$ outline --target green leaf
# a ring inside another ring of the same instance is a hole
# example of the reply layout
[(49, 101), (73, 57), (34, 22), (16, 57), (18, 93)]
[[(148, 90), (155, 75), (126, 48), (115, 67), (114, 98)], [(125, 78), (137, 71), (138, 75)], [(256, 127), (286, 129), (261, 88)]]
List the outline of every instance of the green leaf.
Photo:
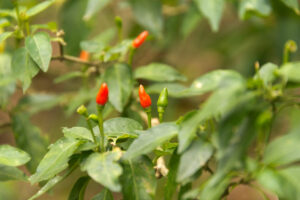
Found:
[(14, 52), (12, 60), (12, 73), (15, 74), (16, 78), (20, 80), (22, 82), (23, 86), (23, 91), (26, 91), (30, 85), (31, 84), (31, 80), (39, 71), (39, 69), (37, 65), (32, 59), (29, 55), (25, 48), (21, 48), (19, 49), (18, 49)]
[(161, 36), (163, 28), (163, 23), (162, 8), (161, 1), (159, 0), (150, 0), (152, 1), (146, 0), (131, 0), (129, 1), (132, 7), (134, 16), (138, 23), (144, 27), (145, 28), (152, 32), (157, 36)]
[(295, 62), (293, 63), (288, 63), (284, 65), (279, 69), (279, 73), (286, 79), (290, 82), (300, 82), (300, 62)]
[(93, 142), (93, 138), (91, 134), (91, 131), (86, 128), (82, 127), (74, 127), (70, 128), (64, 127), (62, 131), (63, 132), (65, 137), (70, 138), (79, 139), (83, 139), (88, 140)]
[(159, 63), (152, 63), (146, 66), (142, 66), (136, 69), (134, 75), (136, 79), (143, 79), (162, 82), (182, 81), (186, 81), (186, 77), (181, 74), (176, 70), (172, 67), (168, 65)]
[(141, 155), (146, 154), (150, 152), (160, 145), (177, 135), (178, 131), (178, 128), (176, 124), (172, 123), (163, 123), (159, 125), (145, 131), (137, 131), (135, 132), (139, 134), (139, 137), (132, 143), (127, 151), (124, 155), (123, 158), (124, 159), (130, 160)]
[(114, 65), (107, 68), (104, 74), (103, 79), (107, 84), (109, 89), (109, 100), (112, 105), (121, 113), (128, 102), (133, 88), (133, 77), (132, 72), (130, 66), (123, 64), (117, 63), (119, 64), (114, 64)]
[(119, 117), (117, 118), (113, 118), (105, 121), (104, 124), (104, 131), (107, 136), (112, 137), (121, 137), (125, 135), (130, 135), (131, 137), (135, 137), (138, 135), (134, 132), (137, 130), (141, 130), (143, 129), (142, 125), (138, 122), (132, 119), (128, 118)]
[(14, 33), (12, 32), (4, 32), (0, 34), (0, 44), (8, 38)]
[(24, 173), (20, 170), (18, 168), (9, 166), (3, 165), (0, 164), (0, 181), (18, 180), (26, 180), (26, 177)]
[(189, 9), (184, 15), (181, 27), (181, 34), (185, 37), (187, 37), (197, 26), (202, 18), (202, 17), (199, 12), (196, 6), (194, 5), (190, 6), (189, 5)]
[(81, 49), (80, 48), (80, 42), (85, 39), (88, 35), (91, 29), (89, 25), (82, 19), (86, 9), (87, 1), (77, 0), (76, 1), (72, 0), (66, 0), (61, 8), (60, 13), (59, 21), (60, 26), (59, 27), (65, 31), (65, 35), (64, 39), (67, 44), (65, 47), (66, 52), (72, 55), (77, 56), (79, 55)]
[(265, 86), (270, 86), (272, 83), (276, 78), (276, 73), (278, 69), (278, 66), (272, 63), (266, 63), (268, 64), (264, 64), (259, 70), (258, 73), (259, 74), (254, 77), (256, 79), (261, 79), (263, 82)]
[(239, 9), (239, 15), (240, 19), (245, 19), (249, 18), (252, 14), (253, 13), (262, 16), (268, 16), (271, 12), (271, 6), (269, 0), (244, 0), (240, 2)]
[(68, 138), (62, 138), (50, 146), (50, 149), (44, 157), (38, 166), (35, 174), (32, 175), (29, 180), (32, 184), (38, 182), (45, 180), (47, 180), (53, 177), (68, 167), (68, 162), (70, 157), (74, 152), (77, 148), (79, 146), (80, 142), (76, 140)]
[(86, 188), (90, 179), (89, 176), (84, 176), (82, 177), (81, 177), (77, 180), (72, 189), (69, 195), (68, 200), (84, 200), (84, 196)]
[(48, 30), (52, 32), (56, 32), (57, 30), (57, 26), (56, 22), (51, 21), (53, 22), (49, 22), (46, 24), (35, 24), (30, 26), (32, 34), (33, 33), (34, 33), (40, 29), (44, 29)]
[(42, 71), (46, 72), (48, 69), (50, 62), (52, 54), (52, 48), (50, 38), (48, 34), (43, 32), (40, 32), (32, 36), (28, 36), (25, 40), (25, 46), (32, 59), (35, 61)]
[(198, 8), (209, 21), (213, 31), (218, 31), (219, 27), (225, 4), (225, 1), (223, 0), (208, 0), (210, 1), (204, 0), (194, 0)]
[(28, 115), (23, 112), (21, 113), (14, 113), (12, 116), (12, 127), (17, 147), (25, 151), (31, 156), (31, 160), (26, 165), (30, 172), (33, 173), (36, 169), (37, 166), (47, 151), (48, 141), (41, 133), (41, 131), (35, 126), (31, 124), (30, 120)]
[(89, 0), (87, 6), (83, 19), (85, 20), (89, 20), (94, 15), (103, 8), (111, 1), (109, 0)]
[(90, 155), (84, 163), (82, 169), (87, 171), (87, 172), (92, 179), (106, 187), (112, 191), (117, 192), (121, 191), (121, 186), (118, 180), (120, 175), (122, 174), (122, 167), (115, 161), (119, 160), (120, 156), (121, 156), (120, 152), (107, 152), (103, 153), (94, 153)]
[(94, 196), (91, 200), (114, 200), (113, 196), (109, 190), (104, 188), (101, 192)]
[(194, 175), (197, 171), (203, 167), (213, 154), (213, 146), (208, 143), (204, 142), (200, 140), (195, 140), (187, 150), (181, 155), (180, 160), (179, 169), (177, 175), (177, 182), (182, 182)]
[(263, 158), (264, 163), (274, 166), (286, 165), (287, 164), (300, 160), (300, 156), (298, 152), (300, 151), (299, 142), (300, 144), (300, 136), (299, 131), (295, 131), (293, 132), (278, 138), (268, 144), (265, 150), (264, 159)]
[(25, 152), (17, 148), (7, 145), (3, 144), (5, 145), (0, 145), (0, 164), (6, 165), (9, 166), (18, 166), (22, 165), (26, 163), (30, 160), (30, 156)]
[(45, 1), (44, 1), (34, 6), (26, 11), (26, 16), (29, 18), (38, 14), (46, 9), (50, 6), (56, 1), (54, 0), (47, 0)]
[(300, 186), (299, 182), (300, 176), (300, 170), (299, 166), (293, 166), (288, 168), (280, 170), (277, 171), (273, 169), (265, 168), (259, 173), (257, 179), (260, 184), (261, 185), (265, 188), (274, 193), (280, 198), (278, 199), (286, 199), (291, 200), (300, 198)]
[(156, 83), (147, 87), (146, 90), (149, 94), (153, 93), (158, 94), (160, 94), (164, 87), (168, 89), (168, 95), (172, 97), (177, 97), (178, 95), (178, 93), (180, 93), (187, 89), (186, 87), (178, 83)]
[(169, 162), (168, 167), (169, 171), (167, 177), (167, 181), (164, 188), (165, 193), (164, 198), (166, 200), (172, 200), (175, 193), (176, 193), (176, 189), (178, 184), (176, 181), (176, 176), (178, 172), (179, 163), (180, 157), (177, 153), (177, 151), (175, 150), (172, 155)]
[(284, 4), (292, 9), (298, 14), (299, 14), (299, 4), (298, 0), (281, 0)]
[(144, 156), (135, 159), (124, 162), (123, 167), (124, 171), (120, 179), (122, 184), (122, 191), (124, 199), (137, 200), (150, 200), (154, 199), (156, 188), (156, 180), (153, 168), (153, 165), (151, 161), (148, 157)]
[(2, 53), (1, 55), (0, 53), (0, 108), (2, 108), (8, 104), (10, 95), (15, 91), (15, 80), (14, 76), (11, 71), (11, 58), (10, 54), (6, 53)]
[(84, 76), (83, 75), (83, 73), (79, 71), (72, 71), (72, 72), (65, 74), (54, 79), (54, 83), (59, 83), (75, 78)]

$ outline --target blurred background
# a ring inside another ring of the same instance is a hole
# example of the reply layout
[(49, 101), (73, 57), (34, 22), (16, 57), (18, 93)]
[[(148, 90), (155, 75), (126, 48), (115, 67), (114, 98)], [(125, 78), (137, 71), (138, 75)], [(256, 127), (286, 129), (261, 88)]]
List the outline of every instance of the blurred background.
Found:
[[(239, 6), (242, 0), (227, 0), (225, 6), (218, 31), (213, 31), (208, 21), (196, 7), (193, 1), (186, 0), (160, 0), (162, 7), (162, 22), (155, 22), (160, 28), (150, 30), (149, 40), (139, 48), (134, 57), (133, 64), (134, 68), (154, 62), (165, 63), (175, 67), (187, 77), (188, 81), (182, 84), (188, 85), (196, 78), (209, 71), (217, 69), (235, 69), (246, 77), (252, 76), (254, 72), (254, 64), (257, 60), (261, 65), (265, 63), (270, 62), (280, 65), (282, 61), (283, 48), (286, 40), (294, 40), (298, 45), (300, 41), (300, 16), (280, 1), (276, 0), (269, 0), (272, 10), (264, 14), (255, 11), (247, 13), (242, 21), (239, 15)], [(65, 30), (66, 53), (75, 56), (79, 56), (82, 47), (80, 43), (95, 38), (100, 35), (106, 35), (107, 42), (112, 45), (116, 43), (118, 38), (115, 23), (115, 17), (119, 16), (123, 21), (123, 38), (133, 38), (145, 29), (145, 24), (141, 23), (139, 18), (148, 17), (147, 13), (136, 14), (131, 2), (123, 0), (108, 0), (104, 7), (92, 15), (86, 13), (89, 0), (57, 0), (52, 6), (32, 19), (30, 23), (37, 24), (57, 22), (57, 29)], [(35, 93), (46, 95), (59, 95), (68, 92), (77, 92), (82, 84), (79, 78), (60, 83), (55, 83), (56, 78), (75, 69), (79, 70), (83, 66), (73, 63), (56, 61), (52, 61), (48, 73), (40, 73), (33, 79), (33, 83), (26, 93), (28, 95)], [(79, 118), (74, 112), (77, 105), (69, 101), (70, 105), (61, 104), (39, 112), (35, 112), (30, 118), (32, 123), (37, 126), (51, 143), (62, 137), (61, 128), (73, 126), (78, 123)], [(28, 183), (0, 182), (0, 200), (21, 200), (26, 199), (32, 195), (38, 190), (38, 186), (32, 186)], [(191, 109), (196, 108), (202, 103), (205, 97), (196, 97), (183, 99), (172, 99), (166, 113), (166, 121), (173, 121)], [(55, 188), (52, 193), (45, 195), (39, 199), (62, 200), (67, 198), (73, 184), (80, 175), (79, 170), (76, 176), (69, 177)], [(277, 117), (274, 127), (274, 137), (285, 132), (290, 125), (296, 124), (296, 120), (299, 115), (296, 111), (286, 110)], [(254, 190), (245, 186), (241, 186), (233, 190), (228, 199), (233, 200), (259, 200), (263, 198)], [(8, 127), (0, 131), (0, 144), (8, 143), (14, 145), (14, 139), (11, 129)], [(22, 90), (17, 88), (8, 101), (7, 109), (13, 108), (23, 96)], [(100, 191), (101, 186), (91, 181), (86, 192), (86, 199), (89, 199)], [(9, 117), (3, 108), (0, 112), (0, 124), (9, 122)], [(11, 0), (0, 0), (0, 9), (12, 8)], [(5, 52), (11, 52), (15, 48), (13, 41), (7, 40), (5, 48)], [(30, 7), (40, 1), (34, 0), (20, 0), (23, 6)], [(53, 41), (53, 55), (59, 55), (59, 46)], [(299, 60), (299, 52), (292, 55), (292, 60)], [(115, 199), (121, 199), (117, 194)], [(163, 199), (158, 195), (157, 199)], [(157, 25), (148, 25), (152, 27)]]

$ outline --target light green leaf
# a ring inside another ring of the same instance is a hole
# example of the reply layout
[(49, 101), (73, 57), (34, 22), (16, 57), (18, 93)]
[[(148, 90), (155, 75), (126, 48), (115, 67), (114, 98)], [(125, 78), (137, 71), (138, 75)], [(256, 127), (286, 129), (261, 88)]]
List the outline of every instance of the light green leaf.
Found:
[(0, 44), (8, 38), (14, 33), (12, 32), (4, 32), (0, 34)]
[(131, 137), (135, 137), (138, 135), (134, 132), (137, 130), (141, 130), (143, 129), (142, 125), (138, 122), (132, 119), (128, 118), (119, 117), (117, 118), (113, 118), (105, 121), (104, 124), (104, 130), (105, 134), (109, 137), (120, 137), (123, 135), (130, 135)]
[(2, 53), (1, 55), (0, 53), (0, 108), (2, 108), (7, 105), (8, 102), (9, 104), (9, 98), (11, 94), (15, 91), (15, 78), (11, 71), (11, 58), (10, 54), (6, 53)]
[(103, 190), (92, 198), (91, 200), (114, 200), (113, 196), (109, 190), (104, 188), (103, 189)]
[(147, 29), (152, 32), (157, 36), (161, 36), (163, 28), (163, 27), (162, 5), (160, 0), (150, 0), (152, 1), (146, 0), (131, 0), (129, 1), (132, 7), (134, 16), (138, 23)]
[(34, 6), (26, 11), (26, 16), (29, 18), (38, 14), (46, 9), (50, 6), (56, 1), (54, 0), (47, 0), (45, 1), (44, 1)]
[(240, 19), (246, 19), (250, 17), (252, 13), (254, 13), (263, 16), (268, 16), (271, 12), (272, 9), (269, 0), (244, 0), (240, 2), (239, 9), (239, 15)]
[(298, 14), (300, 14), (299, 11), (299, 4), (298, 0), (281, 0), (284, 4), (292, 9)]
[(126, 153), (124, 154), (123, 159), (125, 159), (129, 160), (144, 154), (146, 154), (150, 152), (160, 145), (172, 138), (176, 136), (178, 132), (178, 128), (176, 124), (172, 123), (163, 123), (159, 125), (145, 131), (137, 131), (135, 132), (139, 134), (139, 136), (130, 146)]
[(186, 77), (181, 74), (176, 70), (172, 67), (168, 65), (159, 63), (152, 63), (146, 66), (142, 66), (136, 69), (134, 73), (135, 78), (138, 79), (143, 79), (162, 82), (183, 81), (186, 81)]
[(164, 87), (168, 89), (168, 95), (172, 97), (177, 97), (178, 95), (178, 93), (180, 93), (187, 89), (186, 87), (178, 83), (156, 83), (147, 87), (146, 90), (149, 94), (153, 93), (158, 94), (160, 94)]
[(29, 117), (30, 116), (23, 112), (21, 113), (16, 113), (12, 115), (12, 127), (17, 147), (25, 151), (31, 156), (31, 160), (26, 165), (30, 172), (33, 173), (41, 160), (47, 151), (48, 141), (41, 133), (41, 131), (35, 126), (31, 124)]
[(280, 67), (282, 68), (279, 69), (279, 73), (286, 79), (290, 82), (300, 82), (300, 62), (295, 62), (291, 63), (288, 63)]
[(23, 91), (26, 91), (30, 85), (31, 84), (31, 80), (39, 71), (39, 69), (37, 65), (32, 59), (29, 55), (25, 48), (21, 48), (19, 49), (18, 49), (14, 52), (12, 60), (12, 73), (15, 74), (16, 78), (20, 80), (22, 82), (23, 86)]
[(85, 191), (87, 186), (90, 179), (90, 177), (88, 176), (84, 176), (82, 177), (81, 177), (77, 180), (72, 189), (69, 195), (68, 200), (83, 200), (84, 198)]
[[(3, 28), (3, 27), (10, 26), (11, 23), (10, 23), (10, 21), (5, 18), (0, 19), (0, 28)], [(0, 40), (1, 41), (1, 40)], [(1, 42), (0, 43), (1, 43)]]
[(87, 6), (83, 19), (85, 20), (89, 20), (94, 15), (103, 8), (111, 1), (109, 0), (89, 0)]
[(48, 34), (43, 32), (40, 32), (32, 36), (28, 36), (25, 40), (25, 46), (32, 59), (35, 61), (42, 71), (46, 72), (48, 69), (50, 62), (52, 54), (52, 48), (50, 38)]
[(0, 145), (0, 164), (6, 165), (9, 166), (18, 166), (22, 165), (26, 163), (30, 160), (30, 156), (25, 152), (17, 148), (7, 145), (3, 144), (5, 145)]
[(263, 82), (265, 86), (270, 86), (272, 82), (276, 79), (276, 73), (278, 69), (278, 66), (272, 63), (267, 63), (262, 66), (261, 67), (258, 72), (258, 75), (257, 75), (253, 78), (257, 79), (261, 79)]
[(120, 156), (121, 156), (120, 152), (107, 152), (103, 153), (94, 153), (90, 155), (84, 163), (82, 169), (87, 171), (87, 172), (92, 179), (106, 187), (112, 191), (117, 192), (121, 191), (121, 186), (118, 180), (120, 175), (122, 174), (122, 167), (115, 161), (119, 160)]
[(35, 174), (34, 174), (30, 177), (30, 181), (32, 184), (38, 182), (45, 180), (47, 180), (53, 177), (68, 167), (68, 162), (70, 157), (74, 152), (77, 148), (79, 146), (80, 142), (76, 140), (68, 138), (62, 138), (55, 143), (51, 145), (50, 149), (44, 157), (38, 166)]
[(103, 79), (107, 84), (109, 89), (109, 100), (112, 105), (120, 112), (122, 112), (130, 97), (133, 87), (133, 77), (132, 72), (130, 66), (129, 66), (125, 64), (117, 63), (119, 64), (114, 64), (114, 65), (107, 68), (104, 74)]
[(20, 170), (18, 168), (9, 166), (3, 165), (0, 164), (0, 181), (18, 180), (26, 180), (26, 177), (24, 173)]
[(145, 156), (143, 156), (135, 159), (124, 162), (123, 167), (124, 171), (120, 179), (122, 184), (122, 191), (124, 199), (137, 200), (151, 200), (154, 198), (156, 189), (156, 180), (153, 168), (153, 165), (150, 159)]
[(190, 6), (189, 5), (189, 9), (184, 15), (181, 27), (181, 34), (185, 37), (186, 37), (196, 28), (198, 23), (199, 23), (202, 18), (202, 17), (199, 12), (196, 6), (194, 5)]
[(59, 83), (75, 78), (84, 76), (83, 75), (83, 73), (79, 71), (72, 71), (72, 72), (65, 74), (54, 79), (54, 83)]
[(88, 140), (93, 142), (93, 138), (91, 134), (91, 131), (86, 128), (82, 127), (74, 127), (70, 128), (64, 127), (62, 131), (63, 132), (65, 137), (77, 139), (83, 139)]
[(223, 0), (208, 0), (210, 1), (204, 0), (194, 0), (198, 8), (209, 21), (213, 31), (218, 31), (219, 27), (225, 4), (225, 1)]
[(277, 166), (284, 165), (300, 160), (300, 156), (298, 152), (300, 151), (300, 145), (299, 147), (300, 140), (300, 136), (299, 131), (296, 130), (293, 132), (278, 138), (273, 141), (267, 145), (265, 152), (263, 161), (267, 164), (269, 164), (273, 166)]
[(187, 150), (181, 155), (179, 167), (177, 175), (177, 182), (182, 182), (189, 178), (205, 165), (208, 160), (209, 160), (213, 153), (213, 146), (208, 143), (206, 143), (200, 140), (195, 140)]

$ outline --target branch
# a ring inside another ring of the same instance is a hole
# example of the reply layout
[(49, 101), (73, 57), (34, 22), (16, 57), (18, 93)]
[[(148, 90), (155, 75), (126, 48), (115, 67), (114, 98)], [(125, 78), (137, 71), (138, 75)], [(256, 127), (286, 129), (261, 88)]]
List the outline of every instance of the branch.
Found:
[(66, 55), (62, 55), (64, 56), (54, 56), (50, 59), (52, 60), (67, 61), (68, 61), (81, 64), (92, 66), (100, 66), (101, 62), (90, 62), (82, 60), (79, 58), (72, 56)]
[(11, 123), (9, 122), (5, 123), (4, 123), (0, 125), (0, 129), (2, 129), (7, 128), (11, 126)]

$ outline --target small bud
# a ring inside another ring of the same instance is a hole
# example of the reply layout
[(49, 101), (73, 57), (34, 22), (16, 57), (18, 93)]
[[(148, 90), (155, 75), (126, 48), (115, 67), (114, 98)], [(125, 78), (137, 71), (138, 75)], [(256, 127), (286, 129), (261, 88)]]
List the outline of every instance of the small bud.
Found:
[(87, 110), (85, 106), (83, 105), (82, 104), (79, 108), (78, 106), (77, 113), (84, 116), (87, 116), (88, 112), (87, 114)]
[(95, 114), (91, 114), (88, 116), (88, 120), (91, 120), (95, 122), (96, 123), (98, 123), (98, 116)]
[(140, 85), (139, 89), (139, 93), (140, 103), (143, 108), (147, 108), (151, 106), (151, 99), (150, 97), (146, 92), (143, 86), (144, 85)]
[(118, 16), (116, 16), (115, 19), (115, 23), (118, 29), (122, 29), (122, 19)]
[(108, 97), (109, 91), (106, 83), (102, 83), (100, 88), (96, 97), (96, 102), (98, 105), (102, 105), (103, 106), (107, 103), (108, 99)]
[(258, 73), (260, 66), (260, 65), (258, 61), (256, 61), (254, 65), (256, 73), (257, 71)]

